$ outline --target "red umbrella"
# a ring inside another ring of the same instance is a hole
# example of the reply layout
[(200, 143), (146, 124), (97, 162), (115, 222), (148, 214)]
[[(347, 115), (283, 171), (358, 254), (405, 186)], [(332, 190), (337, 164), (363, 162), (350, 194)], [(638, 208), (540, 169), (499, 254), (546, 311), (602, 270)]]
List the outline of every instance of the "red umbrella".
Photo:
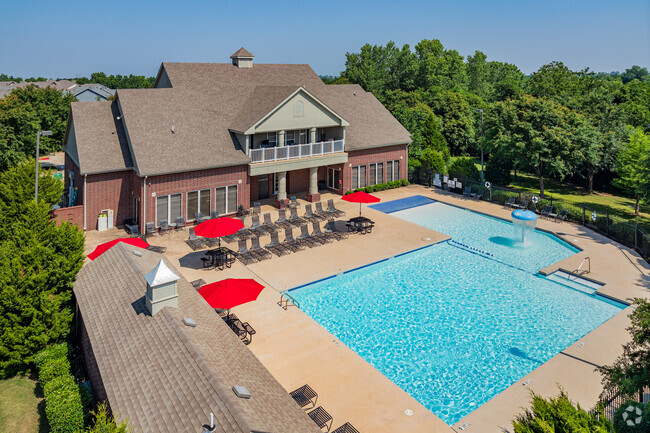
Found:
[[(225, 236), (232, 235), (244, 227), (244, 225), (242, 221), (238, 219), (226, 217), (216, 218), (207, 220), (194, 227), (194, 231), (197, 236), (212, 238), (218, 238)], [(219, 243), (220, 245), (220, 238)]]
[(126, 243), (138, 247), (142, 248), (146, 248), (150, 245), (139, 238), (120, 238), (98, 245), (93, 252), (90, 253), (87, 257), (92, 260), (95, 259), (108, 250), (116, 244), (120, 242)]
[(367, 193), (363, 191), (359, 191), (354, 193), (342, 196), (342, 200), (346, 201), (360, 204), (360, 216), (361, 214), (361, 203), (375, 203), (380, 202), (381, 199)]
[(202, 286), (198, 292), (208, 303), (213, 308), (228, 309), (249, 302), (256, 300), (264, 286), (252, 279), (229, 279), (231, 278)]

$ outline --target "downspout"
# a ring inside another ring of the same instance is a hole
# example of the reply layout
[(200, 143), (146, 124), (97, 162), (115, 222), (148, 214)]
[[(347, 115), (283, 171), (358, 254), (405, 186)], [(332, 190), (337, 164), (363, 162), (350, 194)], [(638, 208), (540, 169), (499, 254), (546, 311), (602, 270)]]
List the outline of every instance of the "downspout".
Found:
[(87, 189), (86, 185), (87, 181), (87, 174), (84, 174), (83, 195), (83, 227), (84, 231), (87, 230), (86, 208), (87, 206), (87, 196), (86, 198)]
[(146, 198), (147, 200), (146, 191), (146, 183), (148, 176), (145, 176), (144, 178), (143, 195), (142, 199), (143, 207), (143, 220), (141, 224), (144, 227), (146, 227)]

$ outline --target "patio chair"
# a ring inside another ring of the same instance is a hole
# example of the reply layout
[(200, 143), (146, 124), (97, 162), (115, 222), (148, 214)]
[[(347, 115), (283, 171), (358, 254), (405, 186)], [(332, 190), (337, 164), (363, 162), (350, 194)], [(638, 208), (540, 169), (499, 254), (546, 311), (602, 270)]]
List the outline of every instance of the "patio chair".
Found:
[(300, 226), (301, 234), (296, 239), (307, 243), (305, 244), (311, 248), (315, 246), (323, 245), (325, 241), (322, 241), (315, 237), (310, 235), (308, 231), (308, 225), (304, 224)]
[(306, 243), (300, 240), (296, 240), (293, 236), (293, 232), (292, 228), (287, 227), (289, 228), (285, 228), (285, 239), (282, 245), (283, 245), (293, 251), (293, 252), (305, 250), (306, 246)]
[(147, 222), (145, 225), (145, 237), (148, 236), (152, 235), (156, 233), (155, 223), (153, 222)]
[(542, 218), (543, 217), (547, 217), (548, 218), (553, 209), (554, 208), (550, 205), (547, 205), (541, 213)]
[(270, 233), (279, 231), (280, 229), (281, 228), (271, 221), (271, 213), (265, 213), (263, 216), (263, 222), (262, 226), (266, 231)]
[(326, 427), (328, 432), (330, 432), (333, 422), (332, 416), (320, 406), (308, 413), (308, 415), (316, 425), (320, 428)]
[(471, 187), (465, 187), (463, 192), (463, 196), (471, 196), (472, 194)]
[(255, 214), (259, 216), (261, 213), (261, 203), (259, 202), (254, 202), (253, 205), (252, 214), (255, 215)]
[(191, 226), (189, 229), (189, 238), (184, 242), (194, 251), (195, 251), (199, 249), (205, 248), (206, 246), (202, 239), (195, 234), (194, 230)]
[(272, 254), (268, 251), (261, 247), (259, 240), (259, 237), (255, 236), (251, 238), (251, 252), (256, 255), (259, 261), (268, 259), (272, 258)]
[(287, 227), (291, 227), (294, 225), (287, 219), (286, 215), (286, 211), (285, 209), (281, 209), (279, 210), (278, 211), (278, 218), (275, 223), (278, 226), (286, 229)]
[(260, 223), (259, 214), (254, 213), (252, 216), (252, 224), (248, 231), (250, 231), (256, 236), (260, 236), (266, 234), (267, 232), (266, 228), (263, 227)]
[(315, 214), (312, 210), (312, 204), (310, 203), (305, 205), (305, 212), (302, 217), (305, 220), (309, 222), (312, 221), (319, 221), (321, 218)]
[(345, 231), (339, 231), (336, 227), (336, 223), (334, 219), (330, 219), (325, 225), (325, 233), (330, 233), (334, 239), (339, 240), (345, 239), (349, 238), (349, 232)]
[(196, 212), (195, 215), (194, 222), (195, 224), (199, 224), (204, 221), (205, 218), (201, 212)]
[(166, 252), (167, 248), (167, 247), (151, 245), (149, 245), (146, 249), (150, 251), (156, 252), (161, 254)]
[(128, 225), (128, 227), (125, 223), (125, 226), (131, 238), (140, 238), (144, 240), (145, 236), (140, 232), (139, 227), (137, 224), (132, 225)]
[(568, 214), (568, 210), (564, 209), (558, 214), (560, 215), (556, 215), (554, 219), (556, 223), (559, 219), (559, 221), (565, 221), (567, 218)]
[(206, 282), (202, 279), (198, 279), (190, 282), (194, 289), (198, 291), (202, 286), (206, 284)]
[(315, 407), (318, 399), (318, 394), (307, 384), (306, 384), (288, 393), (293, 399), (303, 410), (306, 406), (310, 405), (307, 410)]
[(477, 192), (478, 193), (472, 194), (472, 197), (478, 200), (481, 200), (483, 197), (483, 191), (482, 189)]
[(322, 202), (318, 202), (314, 204), (316, 209), (315, 214), (323, 220), (325, 220), (329, 218), (329, 216), (328, 212), (324, 210), (322, 206)]
[(348, 422), (345, 423), (333, 431), (331, 432), (334, 433), (360, 433), (359, 431)]
[(217, 238), (212, 238), (204, 237), (202, 238), (205, 245), (209, 248), (211, 248), (218, 245), (219, 243), (219, 239)]
[(178, 216), (176, 219), (175, 226), (175, 230), (184, 230), (185, 228), (185, 220), (183, 216)]
[(337, 218), (343, 216), (345, 216), (345, 212), (336, 208), (334, 204), (334, 200), (332, 199), (328, 199), (328, 204), (327, 211), (330, 215), (335, 217)]
[(160, 221), (160, 224), (159, 231), (162, 236), (170, 231), (170, 227), (168, 221), (165, 219), (164, 219)]
[(259, 261), (257, 258), (257, 256), (248, 250), (247, 243), (246, 239), (239, 239), (238, 244), (239, 248), (237, 252), (237, 259), (241, 261), (245, 265)]
[(214, 219), (219, 217), (219, 215), (218, 211), (214, 210), (215, 211), (211, 211), (210, 216), (211, 219)]
[(506, 202), (504, 204), (505, 207), (515, 207), (515, 201), (516, 197), (514, 196), (510, 196)]
[(319, 221), (312, 221), (312, 236), (324, 243), (330, 243), (334, 241), (334, 236), (329, 233), (323, 233), (321, 230)]
[(290, 216), (288, 220), (290, 223), (297, 227), (301, 225), (306, 224), (306, 221), (302, 218), (298, 216), (297, 209), (296, 207), (291, 207), (290, 210)]
[(528, 200), (524, 199), (523, 199), (520, 204), (513, 204), (512, 207), (525, 210), (528, 208)]
[(278, 232), (272, 232), (271, 235), (271, 242), (265, 245), (265, 248), (278, 256), (278, 257), (287, 254), (291, 253), (291, 249), (285, 246), (280, 243), (279, 238)]

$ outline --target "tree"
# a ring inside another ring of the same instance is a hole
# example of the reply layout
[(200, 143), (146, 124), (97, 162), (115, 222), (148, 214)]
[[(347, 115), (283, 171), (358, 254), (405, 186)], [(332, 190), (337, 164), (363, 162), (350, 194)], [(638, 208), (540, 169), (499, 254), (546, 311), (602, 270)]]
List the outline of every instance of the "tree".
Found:
[(508, 185), (511, 181), (511, 171), (513, 167), (512, 161), (505, 155), (501, 152), (497, 152), (492, 154), (491, 154), (486, 164), (484, 172), (485, 176), (485, 179), (495, 184), (504, 185)]
[(631, 324), (627, 329), (631, 336), (631, 341), (623, 345), (623, 354), (611, 365), (598, 368), (599, 372), (603, 375), (603, 384), (606, 390), (618, 390), (623, 395), (630, 397), (638, 395), (642, 400), (644, 388), (650, 386), (650, 301), (643, 299), (637, 298), (632, 301), (636, 309), (630, 314)]
[(468, 87), (469, 90), (480, 96), (484, 99), (488, 99), (490, 95), (490, 69), (488, 63), (486, 62), (487, 56), (480, 51), (475, 51), (475, 54), (467, 57), (467, 65)]
[(443, 129), (442, 133), (448, 145), (452, 155), (457, 156), (471, 154), (476, 151), (475, 132), (474, 126), (476, 119), (475, 113), (466, 96), (462, 93), (449, 91), (439, 92), (432, 90), (427, 93), (429, 104), (437, 115), (442, 118)]
[(49, 212), (51, 205), (59, 201), (64, 185), (46, 174), (39, 183), (39, 203), (34, 202), (34, 160), (30, 160), (0, 174), (0, 377), (25, 369), (34, 359), (34, 355), (49, 344), (65, 338), (69, 332), (73, 312), (71, 303), (72, 291), (72, 282), (83, 262), (84, 235), (76, 226), (65, 223), (58, 227), (50, 218)]
[(572, 71), (561, 62), (553, 62), (542, 66), (537, 72), (533, 73), (528, 81), (528, 89), (531, 95), (538, 97), (543, 97), (548, 98), (563, 105), (567, 105), (570, 99), (575, 95), (578, 79), (576, 73)]
[(639, 215), (640, 207), (640, 200), (650, 198), (650, 135), (646, 133), (640, 128), (636, 128), (631, 134), (628, 143), (622, 146), (618, 154), (615, 165), (615, 170), (619, 177), (614, 180), (614, 185), (631, 195), (635, 200), (635, 215)]
[(622, 82), (625, 84), (633, 80), (643, 81), (650, 82), (650, 75), (647, 68), (635, 65), (630, 68), (626, 69), (624, 73), (621, 76)]
[(139, 76), (131, 74), (127, 76), (117, 75), (107, 75), (103, 72), (95, 72), (91, 74), (90, 78), (82, 77), (75, 78), (75, 81), (79, 84), (95, 83), (100, 84), (112, 89), (146, 88), (152, 88), (155, 81), (155, 77), (151, 77)]
[(419, 88), (426, 90), (432, 87), (436, 87), (444, 90), (459, 89), (465, 89), (467, 85), (466, 65), (462, 56), (455, 50), (445, 50), (441, 42), (437, 39), (431, 40), (424, 39), (415, 46), (415, 50), (418, 60), (418, 70), (416, 84)]
[(474, 162), (471, 158), (466, 158), (460, 157), (454, 159), (450, 165), (448, 171), (451, 178), (455, 177), (464, 179), (469, 180), (476, 180), (480, 179), (480, 174)]
[(559, 396), (546, 399), (532, 392), (532, 407), (528, 409), (522, 414), (517, 416), (513, 422), (514, 433), (612, 433), (612, 425), (601, 411), (600, 416), (593, 415), (582, 409), (579, 405), (575, 406), (569, 399), (565, 392), (561, 390)]
[(427, 182), (430, 184), (432, 175), (435, 173), (440, 174), (444, 174), (446, 171), (445, 164), (441, 153), (430, 147), (425, 149), (420, 159), (421, 166), (420, 171), (421, 174), (426, 174), (427, 178)]
[(486, 145), (491, 153), (496, 152), (508, 157), (516, 166), (530, 169), (538, 176), (540, 184), (540, 197), (544, 198), (544, 177), (549, 174), (554, 174), (562, 178), (572, 172), (577, 161), (571, 155), (574, 149), (569, 120), (570, 110), (546, 99), (525, 96), (520, 99), (494, 103), (486, 113), (485, 124)]
[(422, 134), (423, 140), (423, 145), (427, 148), (431, 148), (439, 152), (443, 158), (444, 162), (448, 163), (450, 159), (450, 152), (446, 141), (440, 130), (440, 121), (432, 113), (424, 123)]
[(430, 116), (435, 116), (432, 110), (423, 100), (422, 94), (418, 92), (406, 92), (399, 90), (387, 92), (384, 98), (384, 104), (391, 113), (411, 134), (412, 143), (409, 147), (409, 158), (419, 158), (426, 147), (424, 135), (424, 127)]

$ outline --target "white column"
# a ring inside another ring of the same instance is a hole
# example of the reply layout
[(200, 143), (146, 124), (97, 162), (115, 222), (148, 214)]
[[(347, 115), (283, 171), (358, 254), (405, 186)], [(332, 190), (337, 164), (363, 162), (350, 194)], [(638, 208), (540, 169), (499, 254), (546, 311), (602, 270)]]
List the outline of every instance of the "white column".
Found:
[(251, 142), (251, 135), (245, 135), (245, 153), (248, 155), (250, 155), (250, 151), (252, 143)]
[(310, 169), (310, 179), (309, 190), (309, 194), (318, 194), (318, 167), (313, 167), (311, 168)]
[(285, 146), (285, 131), (283, 130), (278, 132), (278, 146), (282, 147)]
[(316, 140), (316, 135), (317, 129), (316, 127), (312, 127), (310, 130), (310, 143), (314, 143), (318, 140)]
[(280, 201), (285, 200), (287, 199), (286, 184), (286, 180), (287, 172), (285, 171), (277, 173), (278, 179), (278, 193), (277, 200)]

